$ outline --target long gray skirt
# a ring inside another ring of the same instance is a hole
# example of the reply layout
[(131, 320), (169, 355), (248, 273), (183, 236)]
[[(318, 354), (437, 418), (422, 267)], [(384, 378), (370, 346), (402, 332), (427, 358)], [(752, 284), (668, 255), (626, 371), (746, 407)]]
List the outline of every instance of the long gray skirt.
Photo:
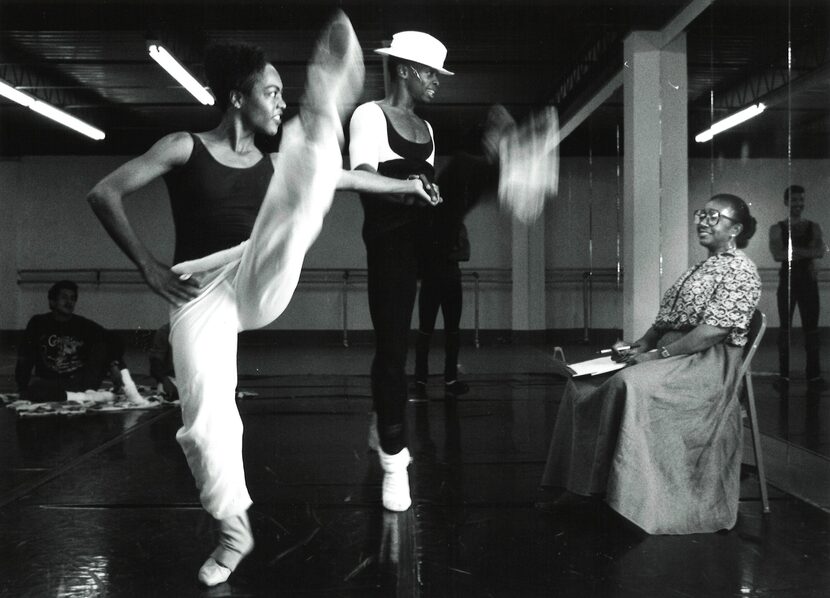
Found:
[(683, 534), (716, 531), (733, 527), (737, 519), (742, 449), (742, 426), (739, 401), (733, 397), (742, 355), (742, 348), (719, 344), (699, 353), (650, 361), (623, 369), (598, 386), (578, 379), (569, 381), (560, 406), (541, 485), (562, 487), (581, 495), (601, 494), (614, 510), (651, 534)]

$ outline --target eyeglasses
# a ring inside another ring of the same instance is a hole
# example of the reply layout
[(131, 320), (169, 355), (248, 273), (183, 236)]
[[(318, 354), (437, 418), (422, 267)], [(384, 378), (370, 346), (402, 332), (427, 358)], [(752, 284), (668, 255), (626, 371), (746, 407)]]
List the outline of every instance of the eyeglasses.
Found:
[(717, 225), (721, 217), (725, 218), (733, 222), (739, 222), (735, 219), (723, 214), (717, 210), (712, 208), (713, 209), (699, 209), (694, 211), (695, 223), (700, 224), (704, 223), (708, 226), (713, 226)]

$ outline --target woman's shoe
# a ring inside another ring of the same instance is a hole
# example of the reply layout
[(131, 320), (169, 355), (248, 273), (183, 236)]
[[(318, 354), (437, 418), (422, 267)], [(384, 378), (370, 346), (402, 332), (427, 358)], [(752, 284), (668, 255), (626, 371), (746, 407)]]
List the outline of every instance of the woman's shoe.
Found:
[(407, 510), (411, 505), (410, 489), (407, 469), (411, 460), (409, 450), (405, 448), (395, 455), (388, 455), (380, 447), (378, 450), (380, 461), (384, 474), (382, 489), (382, 501), (385, 508), (391, 511), (401, 512)]

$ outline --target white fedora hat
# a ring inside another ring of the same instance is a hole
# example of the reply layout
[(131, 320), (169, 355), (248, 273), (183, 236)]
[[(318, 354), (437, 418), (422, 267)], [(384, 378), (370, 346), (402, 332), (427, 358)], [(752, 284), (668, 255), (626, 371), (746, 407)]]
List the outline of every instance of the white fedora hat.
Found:
[(445, 69), (443, 65), (447, 55), (447, 49), (439, 40), (429, 34), (417, 31), (403, 31), (393, 35), (390, 48), (375, 49), (376, 53), (387, 55), (422, 64), (435, 69), (439, 73), (445, 75), (453, 75), (454, 73)]

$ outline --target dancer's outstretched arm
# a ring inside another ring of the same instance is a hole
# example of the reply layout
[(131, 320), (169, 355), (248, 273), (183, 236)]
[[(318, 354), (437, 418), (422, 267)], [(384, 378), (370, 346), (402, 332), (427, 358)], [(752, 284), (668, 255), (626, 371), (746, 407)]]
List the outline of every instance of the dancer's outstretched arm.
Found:
[(174, 305), (180, 305), (197, 296), (199, 291), (198, 282), (192, 279), (182, 281), (164, 264), (158, 261), (140, 239), (129, 221), (124, 208), (123, 199), (128, 195), (142, 188), (174, 167), (185, 163), (192, 152), (193, 140), (187, 133), (173, 133), (156, 142), (146, 153), (129, 161), (101, 180), (86, 196), (92, 208), (104, 227), (122, 251), (133, 261), (152, 290)]
[(430, 195), (425, 189), (422, 181), (418, 178), (408, 179), (398, 179), (384, 176), (368, 170), (358, 169), (356, 170), (343, 170), (337, 185), (337, 190), (347, 190), (361, 193), (382, 194), (395, 194), (388, 200), (403, 203), (412, 203), (416, 200), (430, 203)]

